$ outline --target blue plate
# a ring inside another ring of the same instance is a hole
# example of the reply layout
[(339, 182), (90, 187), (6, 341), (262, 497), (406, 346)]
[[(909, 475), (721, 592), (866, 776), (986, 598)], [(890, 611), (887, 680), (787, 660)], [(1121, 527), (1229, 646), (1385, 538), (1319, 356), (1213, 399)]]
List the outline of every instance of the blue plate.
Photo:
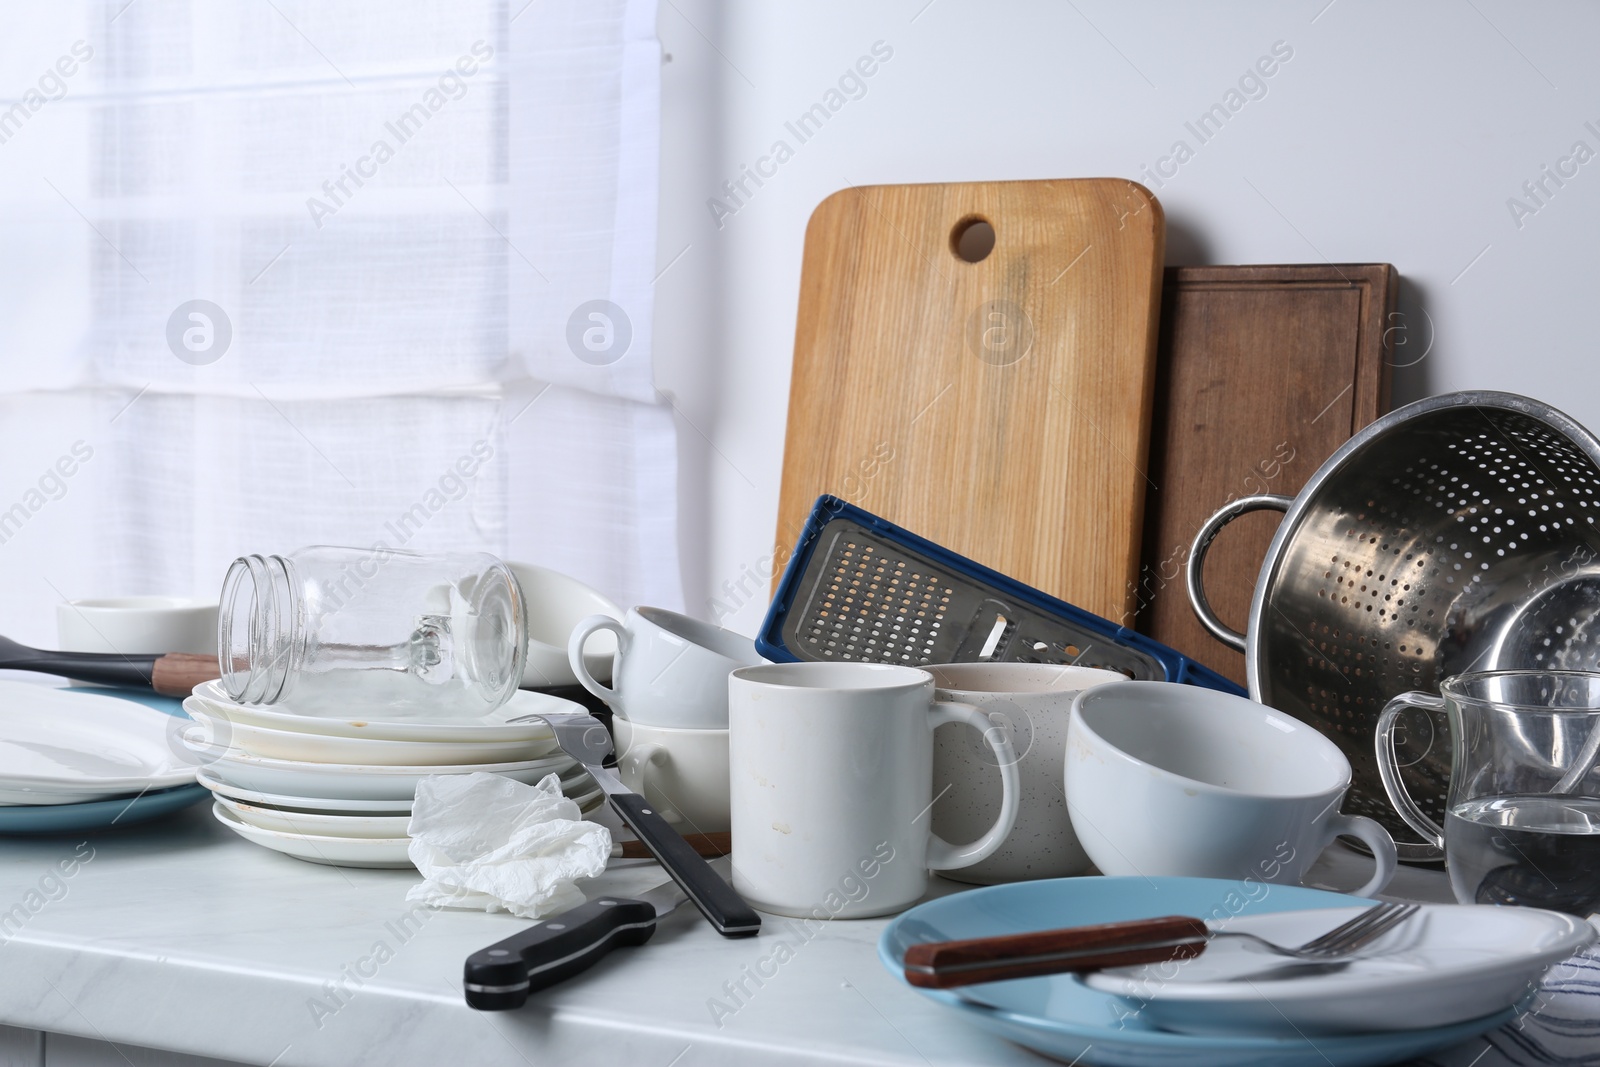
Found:
[(164, 816), (207, 798), (210, 791), (197, 783), (148, 793), (137, 796), (59, 805), (17, 806), (0, 806), (0, 834), (34, 834), (67, 833), (131, 825)]
[[(914, 989), (921, 994), (962, 1013), (968, 1021), (1033, 1050), (1068, 1061), (1112, 1067), (1364, 1067), (1393, 1063), (1465, 1041), (1515, 1018), (1514, 1009), (1456, 1025), (1425, 1030), (1305, 1038), (1197, 1036), (1160, 1031), (1140, 1015), (1136, 1002), (1090, 989), (1072, 976), (1062, 975), (974, 985), (961, 990)], [(879, 958), (902, 982), (904, 952), (913, 943), (1022, 933), (1053, 928), (1172, 915), (1188, 915), (1214, 920), (1236, 914), (1303, 910), (1350, 905), (1349, 895), (1297, 887), (1196, 878), (1085, 877), (1025, 882), (978, 889), (930, 901), (906, 912), (886, 928), (879, 942)]]

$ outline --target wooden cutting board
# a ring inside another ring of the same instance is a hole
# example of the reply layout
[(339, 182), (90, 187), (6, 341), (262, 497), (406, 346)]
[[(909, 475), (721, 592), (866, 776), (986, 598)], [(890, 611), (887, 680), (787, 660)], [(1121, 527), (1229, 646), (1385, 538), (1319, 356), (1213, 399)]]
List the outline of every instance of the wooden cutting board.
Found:
[[(1117, 179), (856, 187), (832, 195), (813, 212), (806, 234), (777, 538), (783, 553), (790, 551), (817, 495), (831, 492), (964, 555), (1096, 613), (1116, 618), (1132, 607), (1139, 550), (1164, 232), (1161, 206), (1143, 186)], [(992, 248), (984, 252), (984, 223), (992, 228)]]
[[(1245, 685), (1244, 658), (1205, 632), (1191, 609), (1184, 582), (1190, 547), (1201, 525), (1228, 500), (1254, 494), (1295, 495), (1321, 464), (1354, 433), (1387, 411), (1396, 342), (1405, 342), (1403, 362), (1419, 358), (1427, 341), (1397, 314), (1398, 275), (1388, 264), (1182, 267), (1166, 270), (1142, 560), (1136, 589), (1138, 629)], [(1206, 558), (1205, 589), (1223, 622), (1244, 632), (1256, 577), (1281, 516), (1265, 512), (1242, 516), (1217, 537)]]

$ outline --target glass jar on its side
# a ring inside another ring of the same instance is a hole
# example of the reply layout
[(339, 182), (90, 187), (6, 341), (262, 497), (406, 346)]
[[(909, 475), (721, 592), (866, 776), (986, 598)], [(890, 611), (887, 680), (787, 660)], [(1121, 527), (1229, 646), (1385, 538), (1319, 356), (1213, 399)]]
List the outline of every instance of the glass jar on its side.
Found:
[(391, 716), (465, 717), (486, 714), (509, 700), (520, 683), (526, 648), (526, 608), (516, 579), (501, 561), (488, 554), (422, 555), (379, 547), (364, 549), (314, 545), (287, 555), (243, 555), (231, 565), (222, 587), (218, 645), (223, 687), (233, 701), (255, 704), (280, 704), (310, 714), (370, 714), (378, 707)]

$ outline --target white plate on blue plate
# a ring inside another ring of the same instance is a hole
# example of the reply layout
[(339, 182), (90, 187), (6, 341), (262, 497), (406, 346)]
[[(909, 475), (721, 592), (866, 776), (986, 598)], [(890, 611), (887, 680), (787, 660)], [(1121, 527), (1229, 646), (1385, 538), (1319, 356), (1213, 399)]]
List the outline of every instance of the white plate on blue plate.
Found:
[[(1189, 1033), (1331, 1034), (1446, 1026), (1487, 1015), (1518, 1002), (1539, 983), (1547, 969), (1596, 941), (1595, 928), (1573, 916), (1533, 908), (1430, 905), (1340, 963), (1307, 965), (1277, 955), (1244, 938), (1214, 938), (1199, 957), (1155, 966), (1119, 968), (1083, 977), (1092, 989), (1147, 1001), (1146, 1010), (1159, 1027)], [(1219, 929), (1248, 932), (1284, 947), (1303, 944), (1362, 914), (1363, 905), (1329, 909), (1244, 915), (1216, 924)]]
[[(1089, 987), (1073, 975), (1060, 975), (977, 985), (956, 990), (915, 989), (919, 993), (962, 1014), (969, 1022), (1036, 1051), (1068, 1061), (1110, 1067), (1368, 1067), (1394, 1063), (1466, 1041), (1514, 1018), (1514, 1009), (1451, 1026), (1409, 1031), (1307, 1037), (1194, 1035), (1163, 1031), (1137, 1002)], [(1055, 928), (1174, 915), (1192, 915), (1213, 922), (1233, 915), (1298, 911), (1351, 905), (1359, 901), (1347, 895), (1296, 887), (1193, 878), (1087, 877), (1024, 882), (978, 889), (923, 903), (895, 919), (878, 942), (880, 959), (902, 981), (904, 952), (913, 943), (1017, 934)]]
[(0, 804), (30, 806), (73, 804), (166, 789), (194, 782), (195, 765), (174, 736), (182, 721), (137, 702), (91, 692), (50, 687), (34, 683), (0, 680)]
[(208, 791), (197, 783), (168, 789), (90, 802), (36, 806), (0, 806), (0, 834), (37, 834), (70, 833), (135, 825), (178, 811), (208, 797)]

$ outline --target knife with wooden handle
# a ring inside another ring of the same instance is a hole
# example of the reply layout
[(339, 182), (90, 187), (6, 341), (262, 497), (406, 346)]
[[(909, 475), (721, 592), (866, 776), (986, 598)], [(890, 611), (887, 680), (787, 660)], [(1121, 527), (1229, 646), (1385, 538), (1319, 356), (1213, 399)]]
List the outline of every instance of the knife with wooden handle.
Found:
[(1203, 952), (1211, 935), (1203, 920), (1180, 915), (1157, 918), (964, 940), (915, 944), (907, 949), (903, 966), (907, 983), (924, 988), (948, 988), (987, 982), (1193, 958)]

